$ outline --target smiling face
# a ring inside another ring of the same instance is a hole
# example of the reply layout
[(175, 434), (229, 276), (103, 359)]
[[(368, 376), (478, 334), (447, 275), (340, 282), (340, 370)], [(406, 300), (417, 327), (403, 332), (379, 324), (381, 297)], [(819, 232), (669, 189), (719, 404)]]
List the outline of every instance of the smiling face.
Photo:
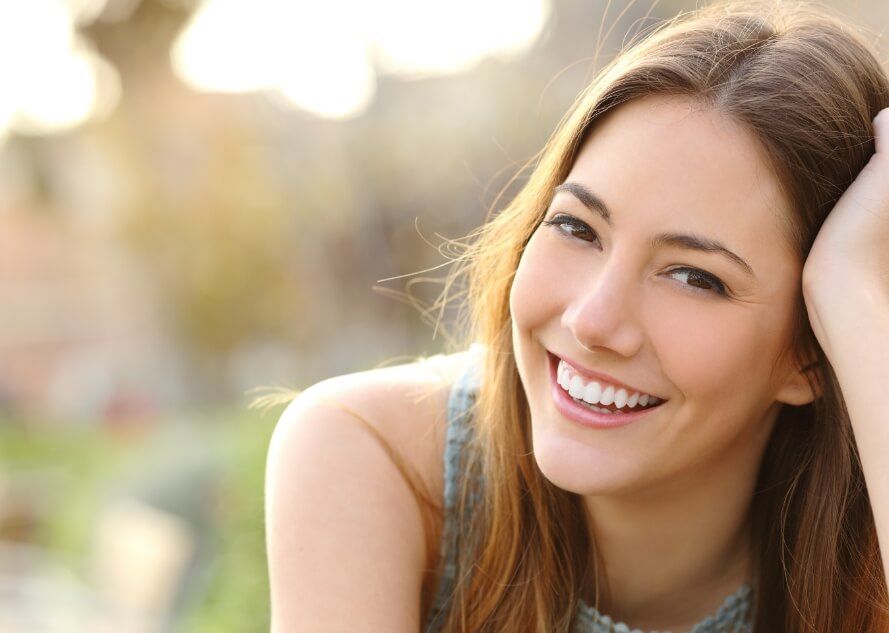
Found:
[[(628, 102), (601, 119), (582, 147), (564, 184), (556, 191), (544, 219), (557, 223), (540, 225), (526, 245), (511, 288), (512, 335), (518, 370), (530, 407), (534, 456), (543, 474), (560, 488), (587, 495), (653, 490), (653, 485), (697, 481), (728, 466), (754, 474), (781, 404), (800, 405), (814, 398), (789, 351), (802, 268), (781, 228), (788, 207), (749, 134), (720, 113), (683, 98), (655, 96)], [(640, 420), (609, 429), (585, 427), (564, 416), (554, 404), (550, 371), (550, 352), (666, 401)], [(717, 242), (733, 254), (685, 248), (688, 238), (654, 239), (661, 234), (693, 235), (701, 241)], [(607, 212), (596, 212), (596, 198), (606, 206)]]

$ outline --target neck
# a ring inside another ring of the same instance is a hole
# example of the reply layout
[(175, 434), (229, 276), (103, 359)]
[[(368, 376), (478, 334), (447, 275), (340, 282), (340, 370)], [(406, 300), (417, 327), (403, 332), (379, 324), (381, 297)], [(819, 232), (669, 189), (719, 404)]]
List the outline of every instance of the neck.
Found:
[[(751, 503), (762, 454), (747, 443), (744, 450), (721, 455), (711, 463), (666, 484), (651, 486), (641, 493), (617, 496), (589, 496), (583, 498), (595, 547), (604, 565), (598, 576), (607, 580), (598, 601), (600, 611), (632, 626), (645, 629), (686, 629), (717, 609), (724, 599), (752, 577), (750, 518)], [(768, 437), (760, 441), (763, 450)]]

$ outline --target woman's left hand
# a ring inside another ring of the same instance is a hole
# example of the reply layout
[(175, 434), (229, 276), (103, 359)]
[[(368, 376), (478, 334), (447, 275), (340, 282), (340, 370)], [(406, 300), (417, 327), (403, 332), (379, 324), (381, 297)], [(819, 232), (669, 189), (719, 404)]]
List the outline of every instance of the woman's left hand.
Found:
[(875, 152), (856, 178), (837, 201), (818, 233), (805, 263), (802, 274), (803, 292), (814, 332), (828, 353), (825, 320), (833, 320), (835, 314), (844, 326), (850, 326), (857, 310), (870, 311), (889, 308), (889, 108), (884, 108), (873, 119)]
[(884, 108), (874, 119), (875, 152), (861, 172), (840, 198), (820, 229), (803, 268), (803, 293), (812, 329), (835, 373), (852, 426), (873, 513), (884, 570), (889, 584), (889, 462), (884, 458), (889, 450), (889, 432), (884, 403), (886, 383), (889, 378), (889, 108)]

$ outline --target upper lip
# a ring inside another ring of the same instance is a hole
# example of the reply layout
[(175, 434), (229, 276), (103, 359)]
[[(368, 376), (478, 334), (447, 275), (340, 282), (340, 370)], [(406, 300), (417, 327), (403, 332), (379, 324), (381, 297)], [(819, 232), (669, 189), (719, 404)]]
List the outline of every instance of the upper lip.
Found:
[(557, 360), (562, 360), (573, 368), (575, 372), (588, 379), (607, 383), (617, 387), (626, 389), (628, 393), (637, 392), (654, 396), (659, 397), (651, 392), (628, 385), (607, 374), (590, 369), (580, 364), (576, 361), (566, 356), (560, 355), (550, 352)]

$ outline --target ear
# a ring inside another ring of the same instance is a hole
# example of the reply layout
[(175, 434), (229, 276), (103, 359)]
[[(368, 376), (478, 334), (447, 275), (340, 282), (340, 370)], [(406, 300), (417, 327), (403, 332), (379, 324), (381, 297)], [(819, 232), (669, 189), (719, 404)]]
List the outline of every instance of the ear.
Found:
[(821, 396), (822, 390), (819, 371), (820, 363), (816, 360), (803, 367), (792, 369), (786, 377), (783, 385), (776, 395), (776, 400), (794, 406), (801, 406), (812, 402)]

